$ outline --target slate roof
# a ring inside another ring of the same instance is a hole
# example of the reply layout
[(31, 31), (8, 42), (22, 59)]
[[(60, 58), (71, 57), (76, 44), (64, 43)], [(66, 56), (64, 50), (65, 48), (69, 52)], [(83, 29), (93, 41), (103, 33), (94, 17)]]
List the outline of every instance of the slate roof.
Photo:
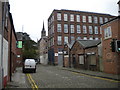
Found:
[(63, 44), (66, 45), (71, 49), (75, 42), (75, 41), (70, 42), (72, 43), (67, 43)]
[(85, 48), (88, 48), (96, 46), (101, 43), (101, 40), (75, 40), (77, 41), (72, 41), (74, 42), (63, 44), (66, 45), (71, 49), (76, 42), (77, 42)]
[(84, 48), (88, 48), (91, 47), (96, 46), (101, 43), (101, 40), (78, 40), (77, 42), (81, 44)]

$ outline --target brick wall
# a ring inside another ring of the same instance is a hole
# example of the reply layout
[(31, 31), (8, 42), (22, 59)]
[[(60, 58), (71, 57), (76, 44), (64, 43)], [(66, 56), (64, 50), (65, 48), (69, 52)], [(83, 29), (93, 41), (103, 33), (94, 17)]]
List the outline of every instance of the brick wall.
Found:
[[(115, 74), (120, 73), (120, 69), (119, 71), (120, 67), (120, 53), (114, 52), (112, 52), (110, 48), (111, 48), (110, 45), (110, 41), (111, 43), (112, 39), (115, 39), (120, 40), (120, 29), (119, 31), (120, 23), (120, 18), (118, 19), (116, 19), (109, 22), (103, 25), (102, 25), (101, 29), (102, 27), (102, 40), (103, 40), (102, 44), (103, 48), (102, 47), (103, 52), (103, 56), (104, 66), (104, 72), (109, 73)], [(111, 27), (112, 35), (113, 36), (107, 39), (104, 38), (105, 31), (103, 30), (106, 28), (109, 27)]]

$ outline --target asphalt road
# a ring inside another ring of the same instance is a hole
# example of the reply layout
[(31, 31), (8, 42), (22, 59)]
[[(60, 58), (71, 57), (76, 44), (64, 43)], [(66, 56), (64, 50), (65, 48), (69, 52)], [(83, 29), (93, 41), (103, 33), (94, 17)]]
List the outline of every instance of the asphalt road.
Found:
[[(94, 78), (90, 76), (86, 75), (84, 75), (77, 73), (65, 70), (63, 70), (60, 68), (56, 66), (49, 66), (37, 65), (37, 69), (36, 73), (29, 73), (30, 77), (31, 77), (34, 84), (35, 88), (118, 88), (118, 83), (110, 81), (111, 80), (107, 80), (98, 78)], [(26, 75), (28, 76), (27, 73)]]

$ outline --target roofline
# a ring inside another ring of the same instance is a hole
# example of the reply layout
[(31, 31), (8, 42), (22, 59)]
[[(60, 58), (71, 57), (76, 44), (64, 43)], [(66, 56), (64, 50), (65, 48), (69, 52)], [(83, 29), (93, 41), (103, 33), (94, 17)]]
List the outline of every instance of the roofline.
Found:
[(55, 11), (68, 11), (75, 12), (88, 13), (94, 14), (105, 15), (114, 16), (116, 15), (114, 15), (103, 13), (92, 12), (86, 11), (74, 10), (62, 9), (58, 10), (60, 9), (54, 9), (48, 18), (48, 21), (52, 15)]
[[(101, 41), (95, 45), (87, 47), (84, 47), (84, 45), (80, 42), (79, 42), (83, 47), (84, 49), (90, 48), (98, 46), (101, 42)], [(71, 49), (72, 49), (75, 43), (81, 40), (76, 40), (72, 46)], [(83, 40), (82, 39), (82, 41), (83, 41)]]
[(102, 24), (100, 25), (102, 26), (115, 20), (119, 18), (120, 18), (120, 16), (118, 16), (110, 20), (109, 21)]
[(75, 10), (63, 9), (58, 10), (60, 9), (54, 9), (53, 12), (56, 11), (67, 11), (76, 12), (89, 13), (95, 14), (104, 15), (115, 16), (110, 14), (104, 13), (99, 13), (95, 12), (85, 11)]
[(101, 45), (101, 41), (97, 44), (92, 46), (86, 47), (85, 48), (85, 49), (95, 47), (99, 45), (100, 43)]
[(9, 15), (11, 26), (11, 27), (15, 36), (17, 42), (17, 37), (14, 26), (13, 21), (12, 15), (9, 11)]

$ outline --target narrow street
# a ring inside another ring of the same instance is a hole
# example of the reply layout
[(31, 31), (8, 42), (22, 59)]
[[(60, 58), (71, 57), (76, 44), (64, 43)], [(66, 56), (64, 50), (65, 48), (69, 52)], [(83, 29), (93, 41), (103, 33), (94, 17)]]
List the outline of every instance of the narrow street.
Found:
[(61, 68), (57, 66), (49, 66), (37, 65), (37, 72), (35, 73), (29, 73), (29, 74), (33, 80), (32, 80), (34, 83), (37, 89), (38, 88), (118, 88), (118, 82), (112, 81), (114, 80), (100, 78), (91, 76), (78, 73), (65, 70), (64, 70)]

